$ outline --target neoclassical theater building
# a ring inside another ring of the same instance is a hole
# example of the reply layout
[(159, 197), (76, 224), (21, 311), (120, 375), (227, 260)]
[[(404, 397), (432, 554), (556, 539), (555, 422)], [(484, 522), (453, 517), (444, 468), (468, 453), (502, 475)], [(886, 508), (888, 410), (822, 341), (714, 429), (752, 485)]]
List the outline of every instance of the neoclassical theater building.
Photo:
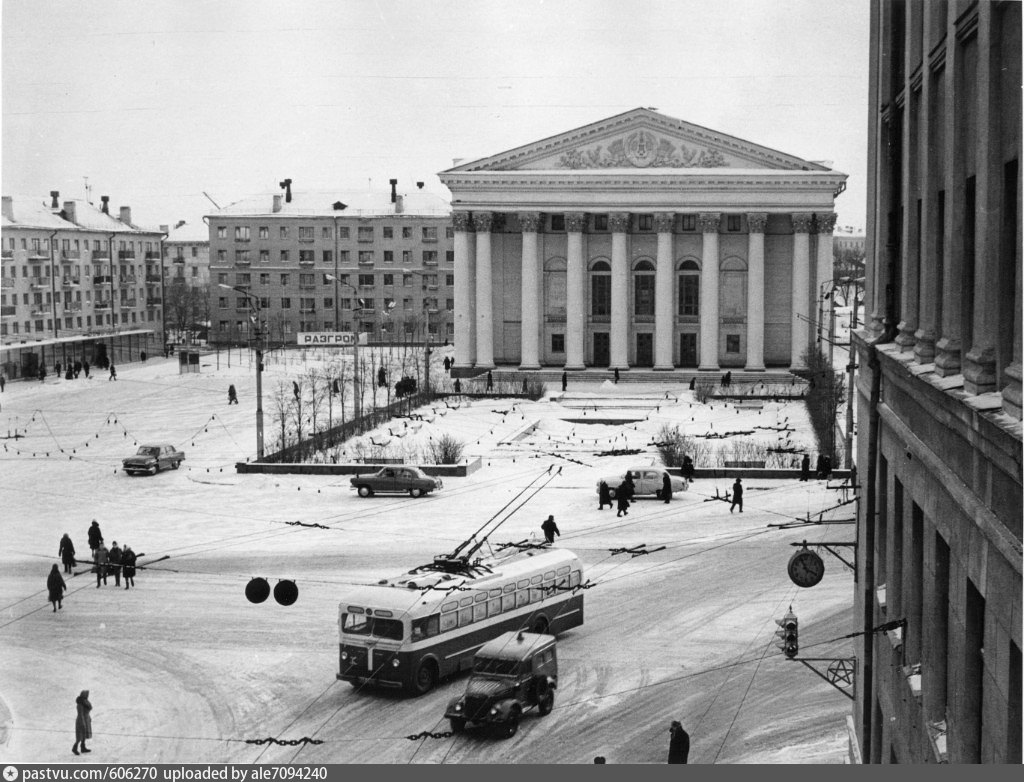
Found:
[(745, 369), (800, 368), (804, 351), (815, 337), (819, 314), (826, 326), (832, 273), (834, 200), (845, 187), (846, 175), (823, 166), (640, 107), (605, 120), (441, 172), (438, 177), (451, 190), (454, 227), (456, 368), (482, 369), (508, 364), (522, 369), (559, 368)]

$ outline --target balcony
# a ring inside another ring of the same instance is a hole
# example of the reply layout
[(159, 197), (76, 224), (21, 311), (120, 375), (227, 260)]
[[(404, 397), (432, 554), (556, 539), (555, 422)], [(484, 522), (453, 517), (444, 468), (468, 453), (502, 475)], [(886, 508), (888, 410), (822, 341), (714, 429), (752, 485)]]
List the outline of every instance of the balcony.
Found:
[(104, 311), (112, 309), (111, 302), (107, 301), (102, 301), (100, 302), (95, 302), (93, 306), (95, 310), (100, 311)]
[(63, 305), (63, 313), (70, 313), (81, 312), (82, 308), (81, 302), (65, 302)]
[(110, 257), (109, 251), (105, 249), (94, 249), (92, 252), (92, 261), (108, 261)]
[(375, 262), (371, 259), (362, 259), (362, 258), (358, 260), (358, 265), (362, 267), (373, 267)]
[(111, 275), (99, 275), (92, 278), (94, 287), (96, 285), (110, 284), (112, 281)]
[(136, 255), (134, 250), (118, 250), (118, 260), (135, 260)]
[(145, 260), (150, 261), (160, 261), (160, 252), (156, 250), (146, 250), (144, 256)]
[(51, 285), (50, 278), (44, 277), (31, 277), (30, 282), (31, 288), (36, 289), (48, 289)]
[(14, 259), (14, 251), (10, 249), (2, 249), (2, 259)]
[(425, 259), (421, 262), (425, 266), (430, 266), (437, 267), (438, 263), (437, 259)]
[(30, 249), (28, 256), (29, 260), (49, 260), (50, 256), (48, 250), (36, 249)]
[(32, 306), (31, 313), (32, 317), (43, 317), (52, 313), (52, 309), (46, 305), (34, 304)]
[(80, 260), (81, 255), (79, 250), (63, 250), (61, 256), (61, 261)]
[(312, 314), (316, 312), (316, 307), (300, 307), (299, 310), (300, 314)]
[(251, 267), (251, 259), (245, 258), (235, 258), (235, 267)]
[(185, 257), (183, 256), (176, 256), (171, 260), (175, 264), (184, 264), (185, 262)]
[(157, 296), (150, 296), (146, 298), (146, 307), (154, 307), (162, 305), (162, 298)]
[(120, 303), (120, 309), (132, 309), (137, 307), (137, 299), (133, 298), (132, 299), (122, 300)]
[(62, 287), (67, 288), (74, 287), (78, 287), (80, 284), (80, 280), (81, 279), (77, 278), (66, 277), (62, 279)]
[(17, 305), (0, 305), (0, 316), (5, 318), (10, 317), (16, 317), (17, 313)]
[(145, 282), (151, 284), (158, 284), (162, 282), (163, 278), (161, 275), (153, 273), (149, 273), (145, 275)]
[[(127, 275), (119, 277), (118, 282), (119, 286), (133, 285), (137, 284), (137, 279), (135, 275)], [(159, 281), (159, 278), (156, 279)]]

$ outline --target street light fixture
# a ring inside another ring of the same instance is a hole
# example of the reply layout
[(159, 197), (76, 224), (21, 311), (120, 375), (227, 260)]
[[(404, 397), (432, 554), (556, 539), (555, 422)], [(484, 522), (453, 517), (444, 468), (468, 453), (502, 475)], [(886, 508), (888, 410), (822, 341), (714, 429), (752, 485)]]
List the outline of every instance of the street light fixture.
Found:
[[(355, 341), (353, 345), (353, 405), (354, 419), (359, 420), (361, 413), (361, 407), (359, 381), (359, 337), (358, 322), (354, 330), (355, 336)], [(364, 310), (364, 299), (358, 296), (359, 290), (354, 285), (331, 274), (325, 274), (324, 278), (335, 282), (336, 286), (341, 285), (352, 289), (356, 296), (355, 300), (358, 304), (358, 308), (352, 308), (353, 315)], [(338, 320), (337, 313), (340, 303), (336, 297), (335, 301), (336, 313), (336, 328), (340, 327)]]
[(264, 427), (262, 397), (263, 345), (263, 332), (260, 320), (261, 310), (259, 300), (244, 289), (220, 283), (219, 287), (242, 294), (250, 306), (250, 319), (254, 328), (256, 343), (256, 387), (257, 399), (256, 422), (257, 452), (257, 460), (262, 461), (264, 457)]

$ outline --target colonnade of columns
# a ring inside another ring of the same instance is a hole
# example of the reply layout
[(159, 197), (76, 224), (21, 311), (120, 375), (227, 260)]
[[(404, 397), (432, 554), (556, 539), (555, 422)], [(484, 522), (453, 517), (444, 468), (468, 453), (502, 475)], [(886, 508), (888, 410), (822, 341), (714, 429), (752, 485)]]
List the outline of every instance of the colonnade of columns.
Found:
[[(455, 366), (460, 367), (492, 368), (494, 364), (494, 319), (492, 296), (491, 212), (453, 213), (455, 265)], [(791, 368), (804, 367), (803, 354), (808, 345), (809, 324), (814, 320), (810, 287), (811, 264), (809, 234), (815, 227), (819, 234), (815, 273), (817, 280), (832, 280), (832, 233), (836, 215), (793, 214), (793, 244)], [(539, 212), (518, 213), (522, 233), (521, 316), (521, 370), (540, 369), (543, 316), (542, 263), (539, 234), (543, 219)], [(585, 336), (587, 332), (586, 269), (583, 242), (587, 213), (571, 212), (564, 214), (566, 237), (566, 289), (565, 370), (577, 370), (585, 368)], [(657, 249), (655, 274), (654, 369), (671, 370), (674, 366), (676, 322), (674, 307), (676, 285), (674, 212), (654, 214)], [(699, 371), (718, 371), (720, 347), (719, 287), (720, 265), (719, 235), (720, 213), (700, 213), (696, 223), (702, 235), (699, 318)], [(627, 369), (631, 315), (630, 303), (629, 213), (608, 214), (611, 249), (610, 369)], [(748, 233), (746, 324), (746, 371), (764, 371), (765, 229), (768, 217), (764, 212), (747, 214)]]

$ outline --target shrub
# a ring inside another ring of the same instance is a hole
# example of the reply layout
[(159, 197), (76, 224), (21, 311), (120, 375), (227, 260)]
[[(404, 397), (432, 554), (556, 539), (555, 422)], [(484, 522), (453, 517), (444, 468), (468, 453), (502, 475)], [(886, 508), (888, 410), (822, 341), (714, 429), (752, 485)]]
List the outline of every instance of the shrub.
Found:
[(712, 378), (706, 377), (698, 377), (695, 382), (695, 397), (698, 402), (702, 404), (706, 402), (714, 390), (717, 384)]
[(464, 443), (446, 432), (439, 439), (429, 441), (426, 451), (430, 462), (437, 464), (456, 464), (461, 460), (464, 449)]

